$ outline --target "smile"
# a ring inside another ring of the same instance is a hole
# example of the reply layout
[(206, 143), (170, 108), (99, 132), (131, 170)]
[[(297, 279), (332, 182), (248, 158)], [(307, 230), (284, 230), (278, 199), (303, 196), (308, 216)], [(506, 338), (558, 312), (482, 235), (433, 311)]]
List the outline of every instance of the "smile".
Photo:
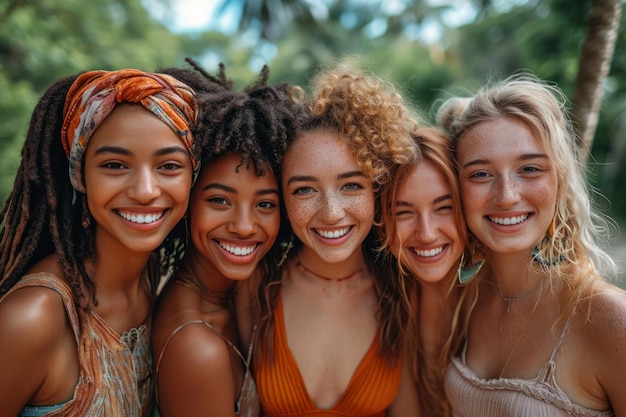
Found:
[(413, 250), (416, 255), (423, 257), (432, 257), (437, 255), (443, 251), (444, 247), (445, 246), (440, 247), (428, 250), (417, 250), (415, 249)]
[(330, 239), (337, 239), (344, 236), (349, 232), (350, 228), (351, 227), (346, 227), (341, 229), (333, 231), (325, 231), (314, 229), (316, 233), (325, 238)]
[(163, 216), (164, 212), (155, 213), (149, 214), (138, 214), (119, 211), (118, 210), (118, 214), (123, 218), (134, 223), (142, 224), (146, 224), (153, 223), (159, 220)]
[(228, 244), (218, 241), (216, 241), (219, 246), (226, 251), (234, 255), (241, 256), (246, 256), (252, 253), (257, 248), (256, 244), (249, 246), (236, 246)]
[(505, 217), (507, 218), (499, 217), (488, 217), (489, 220), (494, 223), (501, 225), (515, 225), (521, 223), (526, 220), (529, 216), (528, 214), (514, 217)]

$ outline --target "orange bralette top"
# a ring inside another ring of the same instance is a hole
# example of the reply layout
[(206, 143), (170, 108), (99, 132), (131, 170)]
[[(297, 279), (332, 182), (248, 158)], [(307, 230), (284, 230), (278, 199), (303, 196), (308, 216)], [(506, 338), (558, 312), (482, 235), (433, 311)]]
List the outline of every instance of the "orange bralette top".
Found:
[(295, 360), (288, 346), (284, 322), (282, 298), (279, 294), (274, 313), (273, 347), (275, 356), (272, 361), (268, 360), (265, 349), (263, 349), (260, 362), (255, 365), (255, 377), (263, 411), (261, 415), (269, 417), (290, 416), (294, 417), (349, 416), (385, 417), (385, 412), (395, 398), (399, 387), (402, 365), (402, 361), (398, 360), (394, 367), (390, 367), (383, 357), (378, 354), (378, 337), (375, 337), (369, 349), (357, 367), (346, 389), (332, 409), (318, 409), (308, 394)]

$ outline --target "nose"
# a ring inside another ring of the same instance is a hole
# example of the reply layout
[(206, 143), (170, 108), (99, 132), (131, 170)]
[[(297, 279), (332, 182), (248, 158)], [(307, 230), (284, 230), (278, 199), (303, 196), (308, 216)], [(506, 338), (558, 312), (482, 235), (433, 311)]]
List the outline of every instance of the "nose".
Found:
[(256, 231), (257, 224), (256, 217), (252, 211), (248, 208), (243, 207), (235, 212), (235, 216), (232, 220), (228, 225), (228, 231), (232, 233), (236, 234), (240, 236), (249, 236), (253, 235)]
[(425, 215), (421, 215), (417, 221), (415, 227), (415, 234), (419, 242), (424, 244), (432, 242), (436, 240), (437, 236), (437, 229), (435, 223), (431, 217)]
[(161, 192), (161, 188), (155, 173), (151, 168), (146, 167), (138, 170), (136, 175), (133, 178), (128, 190), (128, 193), (130, 197), (140, 202), (145, 203), (152, 201), (159, 196)]
[(322, 198), (322, 205), (320, 213), (325, 221), (329, 223), (334, 223), (344, 217), (344, 209), (341, 198), (333, 193), (325, 193)]
[(519, 194), (518, 185), (516, 179), (506, 175), (504, 175), (497, 180), (496, 185), (496, 191), (494, 196), (496, 205), (505, 207), (510, 206), (514, 204), (519, 201)]

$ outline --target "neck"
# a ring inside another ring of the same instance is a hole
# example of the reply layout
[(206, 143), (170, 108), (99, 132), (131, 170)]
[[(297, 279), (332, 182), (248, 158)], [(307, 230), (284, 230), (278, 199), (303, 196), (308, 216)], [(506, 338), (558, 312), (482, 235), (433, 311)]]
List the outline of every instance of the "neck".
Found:
[(225, 277), (216, 270), (213, 265), (205, 261), (201, 255), (197, 255), (193, 249), (184, 258), (183, 265), (177, 273), (176, 278), (178, 282), (192, 289), (202, 297), (205, 301), (223, 306), (228, 304), (233, 290), (235, 286), (235, 281)]
[(294, 259), (294, 264), (301, 274), (305, 276), (319, 281), (336, 282), (340, 282), (347, 281), (359, 275), (359, 273), (367, 270), (367, 266), (363, 255), (359, 250), (346, 259), (336, 263), (330, 263), (319, 257), (315, 252), (309, 251), (305, 249), (298, 252)]
[(316, 272), (311, 269), (303, 264), (299, 259), (296, 259), (296, 266), (302, 271), (306, 274), (312, 277), (326, 281), (331, 282), (339, 282), (346, 281), (356, 276), (360, 272), (361, 272), (363, 268), (362, 266), (358, 268), (352, 272), (344, 276), (335, 276), (337, 275), (330, 276), (324, 275), (320, 272)]

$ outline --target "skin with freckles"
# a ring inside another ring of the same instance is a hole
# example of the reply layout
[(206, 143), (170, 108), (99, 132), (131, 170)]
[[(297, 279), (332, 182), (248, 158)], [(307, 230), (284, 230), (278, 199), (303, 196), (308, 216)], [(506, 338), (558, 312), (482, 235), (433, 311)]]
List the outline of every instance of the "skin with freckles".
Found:
[(408, 334), (410, 346), (408, 350), (416, 353), (411, 359), (414, 377), (417, 381), (422, 415), (437, 416), (451, 416), (451, 410), (443, 386), (443, 373), (462, 339), (458, 318), (462, 312), (469, 308), (467, 301), (475, 291), (475, 282), (462, 286), (457, 285), (457, 272), (466, 244), (466, 228), (462, 212), (458, 182), (450, 139), (439, 128), (420, 126), (413, 137), (422, 155), (422, 159), (409, 164), (398, 165), (393, 173), (391, 183), (383, 189), (381, 197), (384, 227), (379, 229), (385, 250), (390, 252), (398, 263), (398, 274), (406, 277), (412, 295), (413, 307), (416, 311)]
[[(528, 249), (541, 239), (553, 218), (556, 205), (557, 174), (543, 145), (521, 121), (511, 118), (500, 118), (478, 124), (464, 135), (464, 140), (460, 142), (457, 151), (460, 168), (460, 185), (468, 226), (479, 240), (499, 253), (505, 254), (528, 253)], [(503, 135), (507, 135), (507, 142), (500, 139)]]
[[(366, 75), (354, 67), (340, 63), (321, 72), (312, 81), (313, 94), (299, 132), (288, 147), (281, 167), (282, 185), (286, 214), (294, 236), (293, 244), (279, 274), (265, 276), (257, 292), (259, 336), (255, 357), (255, 375), (263, 407), (268, 414), (290, 413), (296, 415), (319, 413), (331, 415), (417, 415), (417, 393), (411, 377), (410, 362), (404, 360), (405, 327), (408, 320), (408, 303), (400, 278), (393, 275), (387, 259), (378, 259), (375, 221), (380, 188), (390, 179), (391, 165), (416, 160), (417, 152), (410, 135), (415, 127), (411, 114), (396, 93), (378, 78)], [(284, 378), (296, 378), (287, 393), (281, 385)], [(369, 372), (380, 376), (372, 379), (363, 378)]]
[[(614, 272), (615, 264), (599, 244), (607, 239), (607, 220), (594, 210), (583, 167), (572, 150), (574, 141), (565, 108), (565, 101), (559, 90), (529, 74), (521, 74), (482, 88), (472, 99), (444, 103), (441, 120), (455, 140), (461, 195), (468, 228), (477, 239), (485, 260), (485, 268), (478, 281), (478, 295), (474, 309), (468, 313), (464, 357), (455, 359), (448, 369), (446, 389), (454, 412), (461, 415), (488, 417), (511, 413), (518, 415), (588, 415), (626, 416), (626, 398), (622, 395), (626, 381), (626, 292), (604, 280)], [(525, 388), (495, 394), (495, 387), (509, 386), (510, 381)], [(480, 411), (471, 404), (485, 404)], [(465, 381), (475, 377), (476, 384)]]
[[(303, 243), (304, 247), (301, 252), (301, 258), (308, 260), (307, 264), (319, 263), (334, 264), (342, 264), (352, 257), (361, 258), (359, 248), (372, 228), (374, 213), (374, 197), (372, 184), (357, 165), (345, 139), (327, 131), (312, 131), (306, 133), (292, 144), (285, 156), (283, 164), (283, 188), (285, 192), (285, 205), (293, 232)], [(337, 276), (346, 275), (353, 269), (357, 262), (348, 262), (346, 271), (337, 271)]]
[(396, 229), (397, 239), (392, 242), (390, 249), (396, 258), (400, 258), (414, 276), (427, 283), (433, 283), (441, 280), (457, 267), (465, 245), (458, 232), (453, 210), (454, 204), (449, 186), (444, 176), (432, 162), (425, 160), (415, 167), (399, 190), (398, 199), (395, 203)]

